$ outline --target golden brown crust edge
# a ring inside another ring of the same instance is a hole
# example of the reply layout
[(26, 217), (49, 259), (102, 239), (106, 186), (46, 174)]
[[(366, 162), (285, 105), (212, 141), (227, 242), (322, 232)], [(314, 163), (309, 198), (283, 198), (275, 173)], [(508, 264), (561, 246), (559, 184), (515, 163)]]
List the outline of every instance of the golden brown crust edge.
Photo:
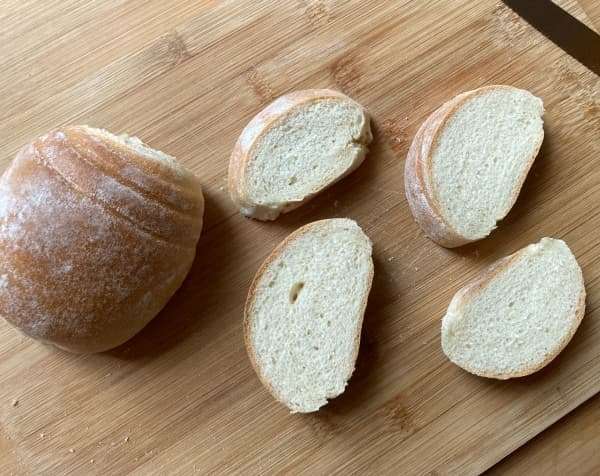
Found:
[[(460, 365), (447, 356), (449, 360), (466, 371), (477, 376), (502, 380), (527, 376), (532, 374), (540, 370), (546, 366), (560, 354), (568, 344), (577, 330), (585, 314), (585, 302), (586, 296), (585, 285), (583, 284), (569, 332), (559, 343), (554, 353), (550, 354), (540, 364), (526, 368), (519, 372), (508, 373), (504, 374), (500, 373), (486, 373), (472, 367), (462, 362)], [(526, 251), (527, 247), (525, 247), (512, 254), (498, 260), (485, 269), (467, 283), (458, 291), (453, 299), (457, 299), (460, 307), (466, 301), (470, 299), (478, 293), (498, 275), (503, 271), (509, 267)], [(581, 282), (584, 283), (582, 273), (580, 268), (581, 278)]]
[[(255, 301), (256, 288), (266, 270), (270, 267), (273, 262), (289, 244), (301, 236), (329, 222), (332, 219), (325, 219), (312, 222), (299, 228), (286, 237), (267, 257), (260, 266), (253, 279), (250, 286), (244, 308), (243, 328), (244, 336), (244, 342), (249, 359), (256, 374), (263, 385), (277, 401), (289, 408), (288, 402), (277, 393), (267, 378), (263, 375), (259, 365), (252, 345), (250, 341), (251, 311)], [(355, 336), (352, 358), (352, 362), (345, 378), (346, 383), (353, 374), (359, 350), (365, 312), (371, 288), (374, 275), (374, 264), (371, 256), (367, 288), (361, 304), (361, 311), (358, 324), (358, 331)], [(333, 395), (326, 398), (334, 398), (339, 395)]]
[[(335, 98), (350, 102), (361, 109), (365, 117), (365, 146), (371, 142), (372, 136), (370, 125), (370, 117), (365, 108), (351, 98), (338, 91), (327, 89), (309, 89), (289, 93), (278, 98), (252, 118), (242, 132), (235, 145), (231, 155), (228, 170), (228, 189), (233, 202), (245, 216), (261, 220), (274, 220), (282, 213), (287, 213), (305, 204), (321, 191), (306, 196), (303, 200), (281, 204), (275, 207), (260, 205), (249, 199), (245, 193), (245, 173), (254, 148), (261, 136), (275, 124), (280, 122), (296, 108), (316, 100)], [(347, 171), (325, 186), (327, 188), (348, 175), (358, 168), (365, 158), (366, 153), (357, 159)]]
[[(440, 135), (448, 121), (453, 115), (465, 102), (473, 97), (494, 89), (519, 89), (505, 85), (491, 85), (462, 93), (442, 105), (438, 110), (434, 111), (423, 124), (415, 136), (409, 150), (405, 166), (405, 190), (410, 209), (415, 219), (427, 236), (435, 242), (447, 248), (458, 247), (485, 238), (485, 236), (474, 238), (465, 237), (455, 230), (442, 214), (431, 174), (432, 168), (432, 151), (435, 147)], [(515, 203), (530, 169), (539, 152), (544, 136), (542, 129), (542, 134), (527, 165), (518, 180), (507, 209), (503, 212), (503, 218), (508, 213)]]
[[(436, 202), (432, 200), (426, 181), (426, 173), (424, 169), (423, 149), (428, 147), (432, 137), (432, 130), (436, 130), (439, 126), (440, 120), (449, 108), (449, 104), (445, 104), (433, 113), (429, 117), (421, 126), (416, 134), (410, 147), (405, 165), (405, 192), (411, 212), (416, 222), (430, 239), (444, 247), (450, 248), (460, 246), (468, 242), (452, 229), (440, 212)], [(428, 143), (424, 142), (429, 137)]]
[[(170, 171), (154, 163), (145, 166), (132, 151), (91, 136), (85, 128), (77, 126), (51, 132), (35, 140), (23, 148), (0, 179), (0, 192), (6, 205), (3, 209), (3, 223), (0, 227), (0, 255), (3, 280), (0, 290), (0, 313), (11, 324), (33, 338), (75, 353), (102, 352), (123, 343), (144, 327), (163, 307), (183, 281), (193, 261), (202, 224), (203, 202), (200, 185), (193, 175), (174, 180)], [(167, 227), (156, 227), (152, 213), (177, 222)], [(170, 180), (178, 182), (166, 201), (162, 196)], [(176, 237), (183, 231), (187, 237)]]

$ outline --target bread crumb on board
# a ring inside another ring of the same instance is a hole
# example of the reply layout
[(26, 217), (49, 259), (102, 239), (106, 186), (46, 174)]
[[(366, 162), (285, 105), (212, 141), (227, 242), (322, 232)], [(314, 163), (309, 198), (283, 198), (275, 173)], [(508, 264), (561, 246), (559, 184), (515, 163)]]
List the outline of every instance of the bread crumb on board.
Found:
[(13, 399), (11, 403), (11, 404), (13, 407), (17, 407), (19, 404), (19, 400), (17, 399)]
[(129, 436), (126, 436), (124, 439), (125, 443), (129, 442), (129, 438), (130, 440)]
[(74, 449), (72, 448), (71, 448), (67, 451), (70, 453), (74, 453)]
[(45, 434), (43, 433), (39, 433), (39, 437), (43, 439), (45, 436)]

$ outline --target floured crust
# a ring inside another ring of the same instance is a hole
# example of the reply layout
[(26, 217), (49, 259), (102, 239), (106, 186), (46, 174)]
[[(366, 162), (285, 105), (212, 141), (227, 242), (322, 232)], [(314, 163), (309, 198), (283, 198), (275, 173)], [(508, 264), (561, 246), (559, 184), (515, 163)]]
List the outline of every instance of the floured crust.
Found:
[[(235, 145), (230, 159), (228, 175), (228, 186), (231, 198), (234, 203), (245, 216), (261, 220), (274, 220), (282, 213), (286, 213), (295, 209), (308, 201), (325, 188), (340, 180), (358, 168), (366, 156), (366, 147), (372, 141), (372, 134), (370, 128), (370, 117), (364, 108), (347, 96), (337, 91), (326, 89), (312, 89), (293, 92), (280, 97), (270, 104), (253, 118), (244, 129)], [(273, 126), (282, 122), (297, 108), (316, 101), (325, 99), (338, 99), (349, 102), (361, 109), (365, 117), (364, 128), (358, 141), (366, 145), (364, 153), (358, 157), (346, 172), (333, 180), (324, 182), (319, 190), (298, 201), (272, 204), (268, 206), (255, 203), (248, 197), (245, 187), (247, 166), (259, 139)]]
[[(450, 305), (455, 313), (462, 317), (464, 308), (472, 299), (483, 291), (488, 285), (492, 281), (505, 270), (513, 265), (521, 256), (527, 252), (527, 247), (522, 249), (493, 263), (457, 292)], [(568, 334), (563, 337), (553, 353), (537, 365), (526, 367), (521, 372), (505, 373), (486, 373), (464, 362), (458, 363), (454, 362), (466, 371), (479, 376), (504, 380), (506, 379), (526, 376), (536, 372), (547, 365), (558, 356), (570, 341), (578, 328), (582, 320), (585, 313), (585, 303), (586, 295), (585, 286), (582, 286), (577, 305), (571, 320)], [(581, 281), (583, 284), (583, 276), (581, 273)], [(448, 358), (452, 361), (452, 358), (446, 354)]]
[[(485, 237), (469, 238), (463, 236), (450, 224), (441, 211), (440, 202), (435, 189), (432, 174), (432, 153), (447, 123), (454, 114), (465, 102), (474, 97), (495, 89), (517, 89), (510, 86), (500, 85), (491, 85), (460, 94), (443, 105), (431, 114), (418, 131), (410, 147), (405, 165), (405, 190), (410, 209), (415, 219), (428, 237), (442, 246), (449, 248), (458, 247)], [(506, 216), (516, 201), (523, 184), (541, 146), (544, 137), (543, 130), (532, 155), (513, 189), (509, 205), (502, 216)]]
[[(264, 261), (259, 268), (250, 286), (244, 309), (244, 319), (243, 324), (245, 345), (251, 364), (260, 380), (265, 387), (277, 401), (281, 402), (289, 408), (291, 403), (287, 401), (277, 393), (270, 382), (263, 374), (258, 363), (254, 348), (251, 342), (251, 337), (252, 313), (255, 301), (256, 293), (256, 289), (263, 276), (273, 263), (292, 242), (306, 234), (327, 226), (329, 222), (336, 219), (326, 219), (313, 222), (303, 226), (292, 233), (281, 242)], [(360, 309), (360, 314), (357, 328), (358, 330), (354, 338), (353, 351), (348, 363), (349, 372), (344, 376), (344, 380), (348, 381), (353, 373), (359, 350), (364, 316), (371, 287), (374, 274), (374, 269), (372, 256), (367, 280), (369, 284), (362, 298)], [(326, 398), (333, 398), (338, 395), (333, 395)]]
[(191, 266), (201, 229), (204, 204), (200, 184), (194, 176), (175, 163), (151, 160), (85, 126), (76, 126), (50, 132), (22, 148), (0, 179), (0, 313), (10, 323), (32, 337), (73, 352), (86, 353), (103, 351), (121, 344), (135, 334), (159, 312), (182, 282)]

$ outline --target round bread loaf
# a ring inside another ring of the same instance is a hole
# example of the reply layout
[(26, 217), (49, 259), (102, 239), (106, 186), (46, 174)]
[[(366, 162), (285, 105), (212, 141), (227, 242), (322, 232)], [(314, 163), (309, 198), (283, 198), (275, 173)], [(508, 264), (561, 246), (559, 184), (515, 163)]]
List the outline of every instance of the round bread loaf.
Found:
[(31, 337), (77, 353), (101, 352), (120, 345), (142, 329), (163, 307), (182, 283), (192, 264), (201, 230), (204, 202), (199, 180), (172, 157), (150, 148), (134, 137), (116, 136), (106, 131), (85, 126), (75, 126), (51, 132), (33, 141), (22, 149), (0, 179), (0, 314), (10, 323)]

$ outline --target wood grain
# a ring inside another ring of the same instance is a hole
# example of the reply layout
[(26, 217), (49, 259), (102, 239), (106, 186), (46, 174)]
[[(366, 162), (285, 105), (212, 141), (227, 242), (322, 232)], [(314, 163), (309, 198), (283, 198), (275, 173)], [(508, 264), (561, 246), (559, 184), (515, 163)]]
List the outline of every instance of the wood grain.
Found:
[(579, 0), (578, 3), (581, 7), (585, 16), (589, 22), (588, 26), (594, 29), (598, 32), (600, 32), (600, 2), (593, 0)]
[[(600, 356), (598, 228), (600, 103), (598, 79), (498, 2), (436, 1), (251, 1), (7, 1), (1, 3), (0, 88), (0, 160), (3, 168), (27, 140), (61, 124), (86, 123), (140, 136), (151, 145), (174, 155), (204, 180), (207, 201), (206, 224), (191, 275), (162, 313), (141, 333), (119, 349), (99, 355), (73, 356), (33, 342), (0, 322), (0, 474), (207, 474), (330, 473), (413, 474), (475, 473), (488, 468), (600, 390)], [(311, 220), (344, 215), (356, 219), (375, 243), (376, 272), (356, 371), (345, 393), (314, 415), (291, 415), (268, 395), (252, 371), (242, 343), (241, 314), (247, 288), (260, 262), (286, 234)], [(458, 92), (493, 83), (506, 83), (526, 88), (545, 99), (546, 141), (514, 210), (488, 240), (453, 251), (442, 249), (426, 239), (413, 221), (404, 198), (402, 167), (412, 135), (429, 112)], [(507, 383), (472, 377), (446, 361), (440, 349), (439, 324), (451, 296), (486, 264), (544, 236), (565, 238), (582, 264), (588, 292), (588, 312), (574, 340), (552, 365), (531, 377)], [(293, 89), (325, 86), (341, 90), (368, 107), (374, 118), (375, 140), (370, 155), (358, 171), (304, 207), (271, 224), (243, 220), (227, 198), (225, 183), (229, 152), (246, 122), (273, 98)], [(561, 2), (572, 11), (585, 15), (577, 1)]]
[(600, 457), (597, 452), (600, 445), (600, 431), (597, 424), (600, 419), (600, 396), (597, 395), (582, 405), (494, 467), (487, 473), (489, 476), (513, 474), (541, 474), (555, 476), (570, 474), (575, 475), (579, 474), (586, 475), (600, 474)]
[[(600, 427), (597, 423), (600, 419), (600, 396), (596, 395), (507, 457), (486, 474), (495, 475), (518, 474), (540, 474), (556, 476), (567, 474), (600, 474), (600, 456), (597, 450), (600, 446)], [(593, 0), (580, 0), (579, 3), (583, 9), (577, 17), (596, 31), (600, 31), (600, 3)], [(577, 11), (576, 5), (568, 5), (567, 10), (573, 14)]]

